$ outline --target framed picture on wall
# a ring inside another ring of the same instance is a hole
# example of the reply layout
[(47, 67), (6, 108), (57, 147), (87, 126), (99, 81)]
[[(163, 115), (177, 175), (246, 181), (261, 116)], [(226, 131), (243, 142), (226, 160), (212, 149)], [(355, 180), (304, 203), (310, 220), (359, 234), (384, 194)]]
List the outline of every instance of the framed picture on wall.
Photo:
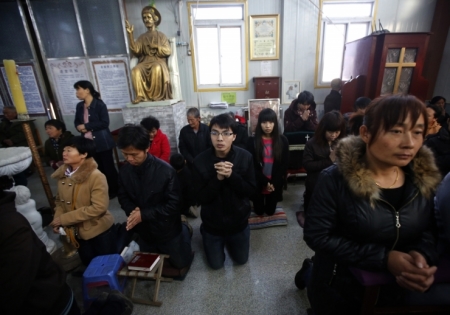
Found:
[(300, 81), (283, 81), (282, 90), (282, 104), (289, 104), (295, 99), (296, 99), (301, 90)]
[(273, 15), (251, 15), (249, 20), (250, 26), (249, 28), (250, 32), (250, 60), (275, 60), (279, 59), (279, 17), (278, 13)]
[(252, 99), (248, 100), (249, 115), (248, 124), (249, 131), (249, 135), (254, 135), (258, 119), (259, 114), (262, 110), (266, 108), (270, 108), (276, 112), (278, 119), (279, 116), (280, 99)]

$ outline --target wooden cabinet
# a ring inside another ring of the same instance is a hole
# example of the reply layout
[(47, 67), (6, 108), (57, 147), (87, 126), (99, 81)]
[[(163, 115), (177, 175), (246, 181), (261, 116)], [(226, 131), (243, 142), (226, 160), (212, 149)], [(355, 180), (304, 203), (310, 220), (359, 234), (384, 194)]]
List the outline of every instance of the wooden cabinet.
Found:
[(371, 35), (346, 44), (344, 55), (344, 61), (342, 73), (342, 80), (347, 82), (342, 86), (342, 99), (341, 112), (345, 113), (353, 110), (353, 103), (358, 97), (365, 96), (373, 99), (381, 95), (400, 93), (406, 93), (414, 95), (422, 100), (426, 99), (428, 88), (428, 82), (422, 75), (423, 66), (427, 50), (430, 33), (383, 33), (385, 34)]
[(280, 98), (280, 77), (270, 76), (267, 77), (255, 77), (254, 76), (253, 81), (255, 84), (255, 99), (276, 98)]

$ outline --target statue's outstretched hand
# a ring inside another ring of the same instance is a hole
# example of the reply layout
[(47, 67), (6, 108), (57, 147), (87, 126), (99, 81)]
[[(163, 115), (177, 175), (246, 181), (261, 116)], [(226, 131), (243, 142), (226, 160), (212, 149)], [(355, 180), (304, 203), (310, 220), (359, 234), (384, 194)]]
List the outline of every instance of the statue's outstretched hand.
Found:
[(132, 24), (131, 26), (127, 20), (125, 21), (126, 31), (131, 34), (132, 33), (133, 33), (134, 28)]

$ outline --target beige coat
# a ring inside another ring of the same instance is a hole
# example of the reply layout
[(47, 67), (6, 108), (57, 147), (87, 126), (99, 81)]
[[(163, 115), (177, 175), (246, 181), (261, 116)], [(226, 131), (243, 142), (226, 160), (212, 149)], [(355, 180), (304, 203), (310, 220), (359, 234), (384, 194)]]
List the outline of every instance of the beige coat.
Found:
[[(76, 225), (78, 228), (79, 238), (86, 240), (90, 239), (108, 230), (114, 224), (114, 219), (112, 215), (108, 210), (109, 202), (108, 187), (105, 175), (100, 172), (97, 168), (97, 164), (93, 158), (89, 158), (84, 161), (76, 172), (70, 177), (66, 177), (65, 172), (68, 166), (64, 164), (54, 172), (51, 177), (58, 180), (58, 191), (55, 200), (56, 205), (54, 218), (60, 217), (62, 226)], [(74, 199), (76, 193), (76, 201)]]

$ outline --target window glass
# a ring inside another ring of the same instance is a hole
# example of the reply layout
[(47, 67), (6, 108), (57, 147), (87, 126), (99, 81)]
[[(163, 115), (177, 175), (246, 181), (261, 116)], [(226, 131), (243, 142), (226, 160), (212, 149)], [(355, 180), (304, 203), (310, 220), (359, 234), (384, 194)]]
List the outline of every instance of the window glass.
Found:
[(245, 88), (247, 80), (246, 77), (246, 47), (244, 43), (246, 28), (244, 17), (245, 13), (245, 8), (244, 4), (238, 4), (230, 2), (207, 4), (188, 3), (193, 23), (194, 40), (193, 55), (194, 56), (196, 89), (218, 90), (231, 87), (239, 89)]
[(347, 38), (347, 42), (350, 42), (361, 38), (367, 36), (370, 23), (352, 23), (354, 24), (349, 24)]
[(37, 1), (31, 1), (31, 5), (35, 18), (39, 34), (46, 52), (46, 58), (82, 57), (84, 54), (82, 47), (81, 40), (72, 0), (47, 1), (43, 0)]
[(373, 12), (374, 4), (376, 0), (372, 1), (359, 2), (353, 1), (328, 1), (324, 0), (322, 7), (320, 40), (320, 48), (319, 71), (317, 75), (316, 81), (319, 86), (328, 86), (332, 79), (340, 77), (342, 68), (345, 44), (349, 42), (354, 41), (369, 35)]
[(242, 65), (241, 54), (241, 29), (238, 27), (226, 27), (221, 29), (221, 64), (222, 84), (242, 84), (242, 70), (241, 63)]
[(196, 20), (223, 20), (230, 19), (228, 20), (239, 19), (243, 19), (243, 6), (231, 6), (209, 7), (201, 7), (197, 8), (194, 4), (193, 9), (193, 15)]
[(103, 0), (77, 0), (84, 37), (86, 45), (87, 53), (90, 56), (126, 54), (126, 50), (124, 36), (120, 14), (119, 7)]
[(212, 84), (219, 84), (220, 80), (219, 62), (219, 58), (218, 35), (217, 28), (211, 28), (204, 27), (196, 29), (196, 39), (197, 47), (196, 45), (197, 63), (199, 80), (199, 84), (203, 85)]
[(331, 4), (333, 3), (328, 3), (323, 5), (323, 16), (330, 18), (337, 18), (360, 17), (372, 17), (372, 3), (339, 3)]
[(332, 79), (340, 77), (342, 64), (344, 44), (345, 44), (345, 35), (346, 25), (342, 24), (326, 24), (324, 35), (323, 50), (323, 68), (322, 81), (326, 82), (330, 82)]

